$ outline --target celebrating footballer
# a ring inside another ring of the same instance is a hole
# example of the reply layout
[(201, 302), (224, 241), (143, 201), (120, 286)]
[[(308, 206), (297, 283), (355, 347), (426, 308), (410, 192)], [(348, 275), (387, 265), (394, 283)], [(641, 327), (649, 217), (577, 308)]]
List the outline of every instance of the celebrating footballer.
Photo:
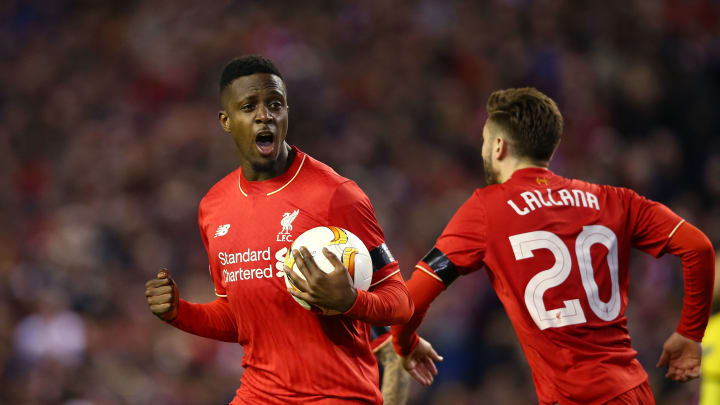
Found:
[(547, 168), (562, 135), (563, 119), (554, 101), (532, 87), (497, 91), (491, 95), (487, 104), (488, 118), (483, 130), (482, 154), (488, 186), (475, 191), (457, 211), (427, 255), (418, 263), (408, 286), (415, 305), (415, 313), (408, 324), (393, 327), (393, 338), (396, 349), (404, 358), (404, 365), (419, 382), (429, 386), (437, 372), (435, 363), (440, 358), (428, 342), (418, 337), (416, 332), (431, 302), (459, 277), (484, 268), (511, 321), (531, 369), (539, 403), (543, 405), (655, 404), (646, 373), (636, 358), (626, 324), (630, 270), (630, 251), (633, 247), (657, 257), (669, 253), (681, 258), (685, 292), (681, 317), (676, 330), (670, 333), (662, 348), (657, 367), (668, 367), (666, 377), (675, 381), (686, 381), (699, 377), (702, 340), (710, 312), (715, 262), (712, 244), (701, 231), (661, 204), (647, 199), (626, 188), (604, 186), (559, 176)]
[[(412, 314), (413, 306), (396, 262), (384, 242), (384, 237), (368, 198), (358, 186), (286, 141), (289, 108), (286, 88), (281, 74), (271, 61), (261, 57), (249, 56), (232, 60), (224, 69), (220, 83), (221, 110), (219, 114), (220, 126), (233, 137), (241, 165), (212, 187), (200, 203), (198, 218), (201, 236), (208, 254), (209, 268), (217, 298), (208, 304), (191, 303), (182, 299), (177, 286), (165, 269), (146, 284), (146, 295), (151, 311), (164, 321), (183, 331), (213, 339), (241, 344), (244, 349), (242, 364), (245, 369), (232, 404), (382, 404), (377, 363), (370, 342), (370, 325), (387, 325), (406, 322)], [(329, 274), (319, 270), (306, 248), (289, 251), (290, 243), (307, 229), (328, 225), (343, 228), (358, 236), (368, 249), (372, 260), (373, 272), (369, 291), (354, 289), (347, 267), (332, 253), (324, 252), (335, 268)], [(293, 256), (305, 279), (288, 274), (297, 290), (287, 291), (283, 264), (288, 254)], [(293, 295), (316, 307), (342, 314), (327, 316), (304, 309), (293, 300)]]

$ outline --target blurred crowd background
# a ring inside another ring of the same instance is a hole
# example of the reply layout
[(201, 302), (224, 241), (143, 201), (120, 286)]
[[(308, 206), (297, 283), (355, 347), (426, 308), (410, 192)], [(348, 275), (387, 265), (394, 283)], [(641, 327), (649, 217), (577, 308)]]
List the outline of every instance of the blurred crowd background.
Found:
[[(225, 403), (233, 396), (241, 374), (239, 345), (217, 343), (174, 330), (151, 315), (145, 303), (144, 282), (166, 265), (177, 280), (183, 297), (201, 302), (213, 299), (206, 257), (197, 229), (196, 206), (209, 187), (239, 165), (233, 142), (218, 124), (218, 81), (223, 65), (234, 56), (256, 52), (274, 60), (285, 76), (291, 105), (288, 141), (358, 182), (371, 198), (390, 247), (407, 277), (457, 208), (483, 180), (480, 146), (487, 95), (498, 88), (532, 85), (555, 98), (566, 119), (565, 135), (551, 168), (562, 175), (630, 188), (668, 205), (707, 233), (717, 249), (720, 245), (720, 2), (713, 0), (534, 1), (522, 0), (464, 1), (459, 0), (270, 2), (258, 1), (137, 1), (5, 0), (0, 3), (0, 287), (0, 403), (84, 405)], [(427, 390), (414, 383), (411, 404), (530, 404), (536, 401), (529, 370), (510, 325), (483, 272), (459, 279), (432, 307), (421, 330), (445, 358), (435, 384)], [(633, 257), (628, 317), (631, 334), (659, 404), (695, 404), (698, 382), (683, 385), (666, 381), (654, 366), (665, 338), (674, 330), (681, 310), (682, 282), (679, 261), (672, 257), (657, 260), (640, 253)]]

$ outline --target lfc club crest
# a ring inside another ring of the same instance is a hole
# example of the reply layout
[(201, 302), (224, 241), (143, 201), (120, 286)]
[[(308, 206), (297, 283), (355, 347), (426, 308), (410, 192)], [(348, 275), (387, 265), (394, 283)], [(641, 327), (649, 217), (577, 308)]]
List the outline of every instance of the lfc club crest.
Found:
[(277, 234), (276, 241), (281, 242), (293, 242), (291, 232), (293, 228), (291, 223), (295, 220), (299, 213), (299, 208), (291, 212), (285, 212), (280, 222), (283, 229)]

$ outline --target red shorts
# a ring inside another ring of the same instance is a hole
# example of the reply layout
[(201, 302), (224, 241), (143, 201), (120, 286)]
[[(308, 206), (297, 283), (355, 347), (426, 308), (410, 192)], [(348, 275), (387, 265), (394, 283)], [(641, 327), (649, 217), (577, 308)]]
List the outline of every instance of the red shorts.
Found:
[(645, 382), (607, 402), (606, 405), (655, 405), (655, 401), (651, 389), (647, 380)]

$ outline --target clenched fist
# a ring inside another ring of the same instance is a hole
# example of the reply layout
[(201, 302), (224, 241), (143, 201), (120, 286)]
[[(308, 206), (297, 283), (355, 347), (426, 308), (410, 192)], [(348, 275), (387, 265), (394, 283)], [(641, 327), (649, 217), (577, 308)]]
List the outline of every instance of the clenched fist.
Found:
[(176, 318), (178, 309), (179, 295), (177, 286), (170, 276), (168, 270), (162, 269), (157, 275), (155, 279), (147, 281), (145, 285), (146, 289), (145, 293), (149, 307), (152, 313), (167, 322), (171, 322)]

